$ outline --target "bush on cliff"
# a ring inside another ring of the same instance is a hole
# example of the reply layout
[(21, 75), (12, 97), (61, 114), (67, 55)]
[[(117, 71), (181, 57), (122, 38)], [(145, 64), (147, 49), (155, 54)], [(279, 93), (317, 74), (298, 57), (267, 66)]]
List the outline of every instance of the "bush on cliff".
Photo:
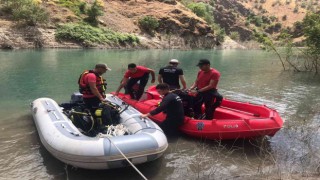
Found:
[(145, 16), (139, 19), (139, 24), (141, 28), (152, 34), (153, 34), (153, 33), (159, 26), (160, 25), (157, 19), (152, 16)]
[(207, 13), (206, 10), (206, 6), (205, 4), (201, 2), (202, 3), (191, 3), (186, 6), (193, 11), (197, 16), (201, 17), (205, 17), (206, 13)]
[(12, 19), (18, 22), (33, 26), (38, 24), (41, 23), (45, 23), (48, 19), (49, 15), (44, 8), (41, 7), (39, 1), (29, 0), (21, 0), (17, 1), (7, 0), (0, 0), (1, 6), (1, 11), (4, 11), (7, 15), (11, 16)]
[(81, 44), (86, 47), (94, 46), (96, 44), (117, 44), (121, 45), (130, 44), (136, 45), (134, 44), (139, 43), (139, 39), (134, 35), (115, 32), (111, 30), (109, 30), (93, 27), (89, 25), (85, 24), (75, 24), (72, 23), (68, 24), (62, 25), (58, 27), (55, 35), (58, 40), (69, 40), (74, 41)]
[(84, 19), (85, 21), (94, 26), (97, 26), (98, 24), (98, 16), (102, 16), (103, 14), (103, 2), (100, 0), (101, 1), (95, 0), (91, 7), (87, 10), (87, 13), (88, 17)]

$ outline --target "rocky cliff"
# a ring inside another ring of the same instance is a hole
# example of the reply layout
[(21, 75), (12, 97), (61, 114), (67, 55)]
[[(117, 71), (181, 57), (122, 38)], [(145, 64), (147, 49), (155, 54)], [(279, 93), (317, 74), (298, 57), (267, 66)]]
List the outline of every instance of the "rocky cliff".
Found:
[[(179, 49), (202, 48), (213, 48), (216, 43), (213, 30), (205, 21), (197, 16), (188, 9), (184, 7), (181, 3), (174, 1), (167, 1), (165, 2), (145, 0), (129, 0), (125, 1), (115, 0), (108, 0), (103, 2), (105, 3), (103, 16), (99, 16), (99, 27), (106, 28), (118, 32), (135, 34), (140, 40), (140, 44), (134, 46), (134, 48), (175, 48)], [(50, 15), (49, 21), (45, 25), (29, 26), (23, 26), (19, 25), (4, 14), (0, 14), (0, 47), (9, 49), (24, 48), (78, 48), (83, 46), (78, 43), (70, 41), (57, 41), (55, 37), (55, 30), (58, 25), (70, 22), (77, 22), (81, 21), (81, 16), (77, 16), (73, 11), (66, 7), (59, 5), (58, 1), (42, 1), (41, 6), (46, 8)], [(160, 25), (153, 35), (148, 34), (139, 27), (138, 20), (144, 16), (152, 16), (158, 19)], [(132, 48), (131, 46), (127, 46), (112, 44), (96, 44), (94, 48)], [(89, 4), (93, 1), (85, 1)]]

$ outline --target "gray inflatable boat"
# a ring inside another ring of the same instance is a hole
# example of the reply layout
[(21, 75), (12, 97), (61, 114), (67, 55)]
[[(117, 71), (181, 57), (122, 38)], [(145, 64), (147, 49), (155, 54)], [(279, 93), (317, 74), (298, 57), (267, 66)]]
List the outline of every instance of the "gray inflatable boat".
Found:
[(63, 112), (63, 109), (53, 100), (49, 98), (40, 98), (33, 101), (31, 105), (31, 110), (38, 133), (42, 143), (45, 147), (54, 157), (67, 164), (77, 167), (88, 169), (105, 169), (125, 167), (130, 165), (125, 158), (126, 157), (134, 164), (138, 164), (154, 160), (160, 157), (168, 147), (167, 138), (159, 126), (149, 119), (140, 119), (141, 113), (132, 107), (126, 104), (120, 99), (110, 94), (105, 98), (109, 101), (118, 105), (123, 111), (120, 115), (120, 122), (128, 131), (127, 135), (113, 136), (90, 137), (83, 134)]

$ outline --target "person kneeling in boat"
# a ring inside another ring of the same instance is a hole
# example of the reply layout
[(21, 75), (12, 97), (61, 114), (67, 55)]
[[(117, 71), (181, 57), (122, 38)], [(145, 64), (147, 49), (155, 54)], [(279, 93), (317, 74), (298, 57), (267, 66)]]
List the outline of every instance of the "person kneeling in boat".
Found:
[[(151, 83), (154, 83), (155, 81), (155, 74), (153, 69), (150, 69), (143, 66), (138, 66), (135, 64), (134, 63), (130, 63), (129, 65), (128, 63), (128, 69), (125, 74), (122, 80), (121, 81), (120, 85), (116, 91), (115, 94), (117, 96), (122, 88), (126, 86), (126, 94), (130, 94), (131, 98), (137, 100), (139, 100), (142, 95), (144, 91), (144, 89), (147, 83), (149, 78), (149, 77), (150, 72), (152, 77)], [(134, 85), (139, 81), (140, 81), (139, 87), (137, 93), (134, 93), (134, 88), (133, 90)]]
[(222, 101), (223, 97), (218, 93), (217, 88), (218, 83), (220, 78), (220, 72), (215, 69), (210, 67), (210, 61), (206, 59), (201, 59), (197, 65), (200, 69), (198, 73), (197, 78), (195, 82), (190, 88), (191, 91), (195, 89), (194, 94), (196, 96), (194, 100), (195, 104), (194, 103), (194, 108), (195, 118), (198, 119), (203, 119), (201, 116), (202, 114), (201, 108), (203, 103), (205, 104), (205, 117), (204, 119), (211, 120), (212, 120), (214, 116), (214, 112), (217, 107), (219, 107)]
[(99, 108), (100, 103), (106, 101), (105, 98), (106, 85), (105, 81), (102, 77), (102, 76), (107, 70), (111, 71), (111, 69), (105, 64), (96, 64), (95, 68), (92, 70), (85, 70), (80, 76), (78, 82), (79, 86), (79, 90), (83, 95), (83, 100), (85, 105), (87, 109), (89, 109), (91, 114), (94, 118), (95, 115), (95, 111)]
[(167, 113), (166, 114), (166, 118), (162, 124), (160, 126), (167, 135), (171, 135), (176, 133), (177, 132), (177, 128), (183, 124), (184, 120), (184, 114), (183, 105), (181, 100), (179, 96), (169, 91), (169, 85), (164, 83), (163, 83), (156, 85), (156, 90), (157, 90), (159, 94), (164, 96), (161, 103), (160, 102), (160, 106), (150, 112), (146, 114), (142, 114), (141, 117), (142, 118), (155, 115), (161, 112)]

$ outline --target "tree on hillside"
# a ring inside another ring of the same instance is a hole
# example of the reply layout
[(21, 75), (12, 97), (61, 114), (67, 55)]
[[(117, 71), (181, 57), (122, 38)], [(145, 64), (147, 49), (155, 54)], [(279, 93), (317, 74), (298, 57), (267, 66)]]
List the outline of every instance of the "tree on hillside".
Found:
[(320, 67), (320, 12), (316, 13), (308, 13), (305, 17), (302, 22), (303, 24), (303, 31), (306, 38), (306, 43), (308, 48), (306, 52), (311, 62), (311, 69), (314, 69), (318, 74), (318, 70)]
[(265, 34), (263, 34), (256, 32), (255, 35), (256, 40), (260, 43), (264, 45), (264, 49), (271, 51), (273, 51), (278, 57), (282, 65), (284, 71), (285, 69), (286, 71), (286, 66), (285, 61), (291, 67), (295, 69), (295, 70), (299, 72), (301, 71), (298, 67), (298, 65), (292, 62), (291, 62), (290, 58), (291, 58), (293, 54), (293, 49), (292, 51), (293, 45), (293, 40), (291, 35), (290, 35), (286, 32), (282, 32), (279, 37), (279, 41), (278, 44), (280, 47), (284, 47), (284, 53), (282, 52), (282, 48), (278, 48), (278, 47), (272, 39)]
[(97, 26), (98, 24), (98, 16), (102, 16), (103, 14), (103, 2), (101, 0), (99, 1), (100, 0), (95, 0), (91, 7), (87, 10), (87, 14), (88, 16), (89, 17), (85, 18), (85, 21), (89, 23), (93, 26)]

